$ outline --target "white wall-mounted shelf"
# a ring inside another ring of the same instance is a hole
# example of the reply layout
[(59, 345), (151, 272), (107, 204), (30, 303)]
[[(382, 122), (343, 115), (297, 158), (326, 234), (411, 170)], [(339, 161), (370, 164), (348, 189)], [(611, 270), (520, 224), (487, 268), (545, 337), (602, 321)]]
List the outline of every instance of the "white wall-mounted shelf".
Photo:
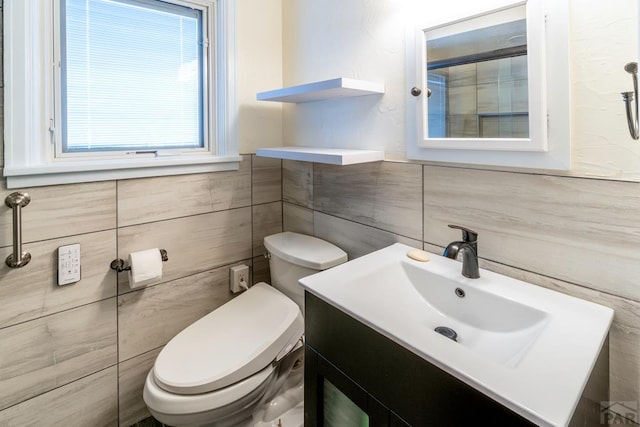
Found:
[(381, 94), (385, 92), (384, 84), (341, 77), (333, 79), (294, 86), (263, 92), (257, 93), (257, 100), (294, 103), (303, 103), (343, 97), (352, 97)]
[(338, 165), (347, 165), (372, 162), (380, 161), (384, 160), (384, 152), (375, 150), (342, 149), (336, 148), (289, 147), (278, 147), (276, 148), (264, 148), (256, 150), (256, 156), (320, 163)]

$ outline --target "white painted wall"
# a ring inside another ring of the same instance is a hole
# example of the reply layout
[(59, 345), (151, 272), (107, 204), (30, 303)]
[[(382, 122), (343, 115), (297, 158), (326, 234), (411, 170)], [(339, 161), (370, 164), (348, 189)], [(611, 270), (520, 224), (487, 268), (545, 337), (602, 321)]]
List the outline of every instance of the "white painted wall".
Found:
[[(405, 29), (435, 14), (456, 16), (461, 11), (472, 13), (472, 9), (479, 7), (477, 0), (450, 0), (446, 2), (431, 0), (283, 0), (284, 86), (343, 76), (383, 82), (387, 85), (384, 97), (366, 97), (284, 106), (284, 145), (384, 149), (388, 159), (405, 159), (405, 98), (407, 90), (405, 82)], [(572, 109), (572, 175), (640, 181), (640, 143), (631, 140), (628, 134), (620, 92), (632, 89), (631, 77), (622, 70), (626, 62), (638, 60), (638, 0), (570, 0), (571, 10), (570, 32)]]
[(240, 153), (254, 153), (256, 148), (282, 146), (282, 106), (278, 103), (256, 102), (256, 92), (282, 87), (282, 67), (283, 61), (282, 38), (282, 7), (281, 0), (238, 0), (237, 47), (238, 54), (237, 63), (237, 99), (239, 111), (239, 143)]
[(633, 90), (631, 77), (623, 69), (625, 63), (638, 60), (638, 25), (637, 10), (638, 4), (637, 0), (596, 1), (572, 0), (571, 16), (572, 100), (572, 133), (574, 173), (585, 176), (601, 176), (620, 179), (640, 180), (640, 141), (632, 141), (628, 133), (624, 108), (620, 92)]

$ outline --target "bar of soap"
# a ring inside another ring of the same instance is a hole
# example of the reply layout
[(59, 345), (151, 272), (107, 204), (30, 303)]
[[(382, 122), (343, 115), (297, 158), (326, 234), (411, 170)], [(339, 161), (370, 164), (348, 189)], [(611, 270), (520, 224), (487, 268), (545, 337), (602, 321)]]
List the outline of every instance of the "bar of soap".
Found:
[(419, 249), (413, 249), (408, 252), (407, 255), (410, 258), (420, 262), (426, 262), (430, 261), (430, 259), (427, 252)]

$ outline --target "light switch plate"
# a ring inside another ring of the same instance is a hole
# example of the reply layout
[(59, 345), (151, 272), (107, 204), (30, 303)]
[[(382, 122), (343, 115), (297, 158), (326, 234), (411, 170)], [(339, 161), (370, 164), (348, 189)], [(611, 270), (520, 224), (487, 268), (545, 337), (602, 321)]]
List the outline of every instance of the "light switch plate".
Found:
[(80, 244), (73, 244), (71, 245), (62, 246), (58, 248), (58, 286), (66, 285), (78, 282), (81, 279)]

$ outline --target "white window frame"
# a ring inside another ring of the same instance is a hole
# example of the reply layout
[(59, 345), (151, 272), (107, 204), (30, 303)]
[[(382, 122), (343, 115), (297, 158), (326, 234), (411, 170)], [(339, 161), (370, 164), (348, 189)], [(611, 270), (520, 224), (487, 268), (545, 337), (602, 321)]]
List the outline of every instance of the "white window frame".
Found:
[(59, 26), (56, 22), (59, 0), (4, 0), (4, 102), (5, 107), (4, 170), (8, 188), (13, 188), (108, 180), (232, 170), (237, 170), (242, 159), (238, 154), (236, 92), (236, 0), (171, 0), (173, 3), (205, 9), (209, 27), (215, 30), (209, 41), (207, 85), (209, 89), (207, 122), (208, 150), (202, 149), (168, 155), (161, 153), (141, 154), (118, 157), (96, 155), (93, 159), (68, 157), (56, 158), (54, 138), (59, 138), (55, 104), (59, 97), (56, 80), (59, 74), (56, 47), (58, 36), (54, 36)]

